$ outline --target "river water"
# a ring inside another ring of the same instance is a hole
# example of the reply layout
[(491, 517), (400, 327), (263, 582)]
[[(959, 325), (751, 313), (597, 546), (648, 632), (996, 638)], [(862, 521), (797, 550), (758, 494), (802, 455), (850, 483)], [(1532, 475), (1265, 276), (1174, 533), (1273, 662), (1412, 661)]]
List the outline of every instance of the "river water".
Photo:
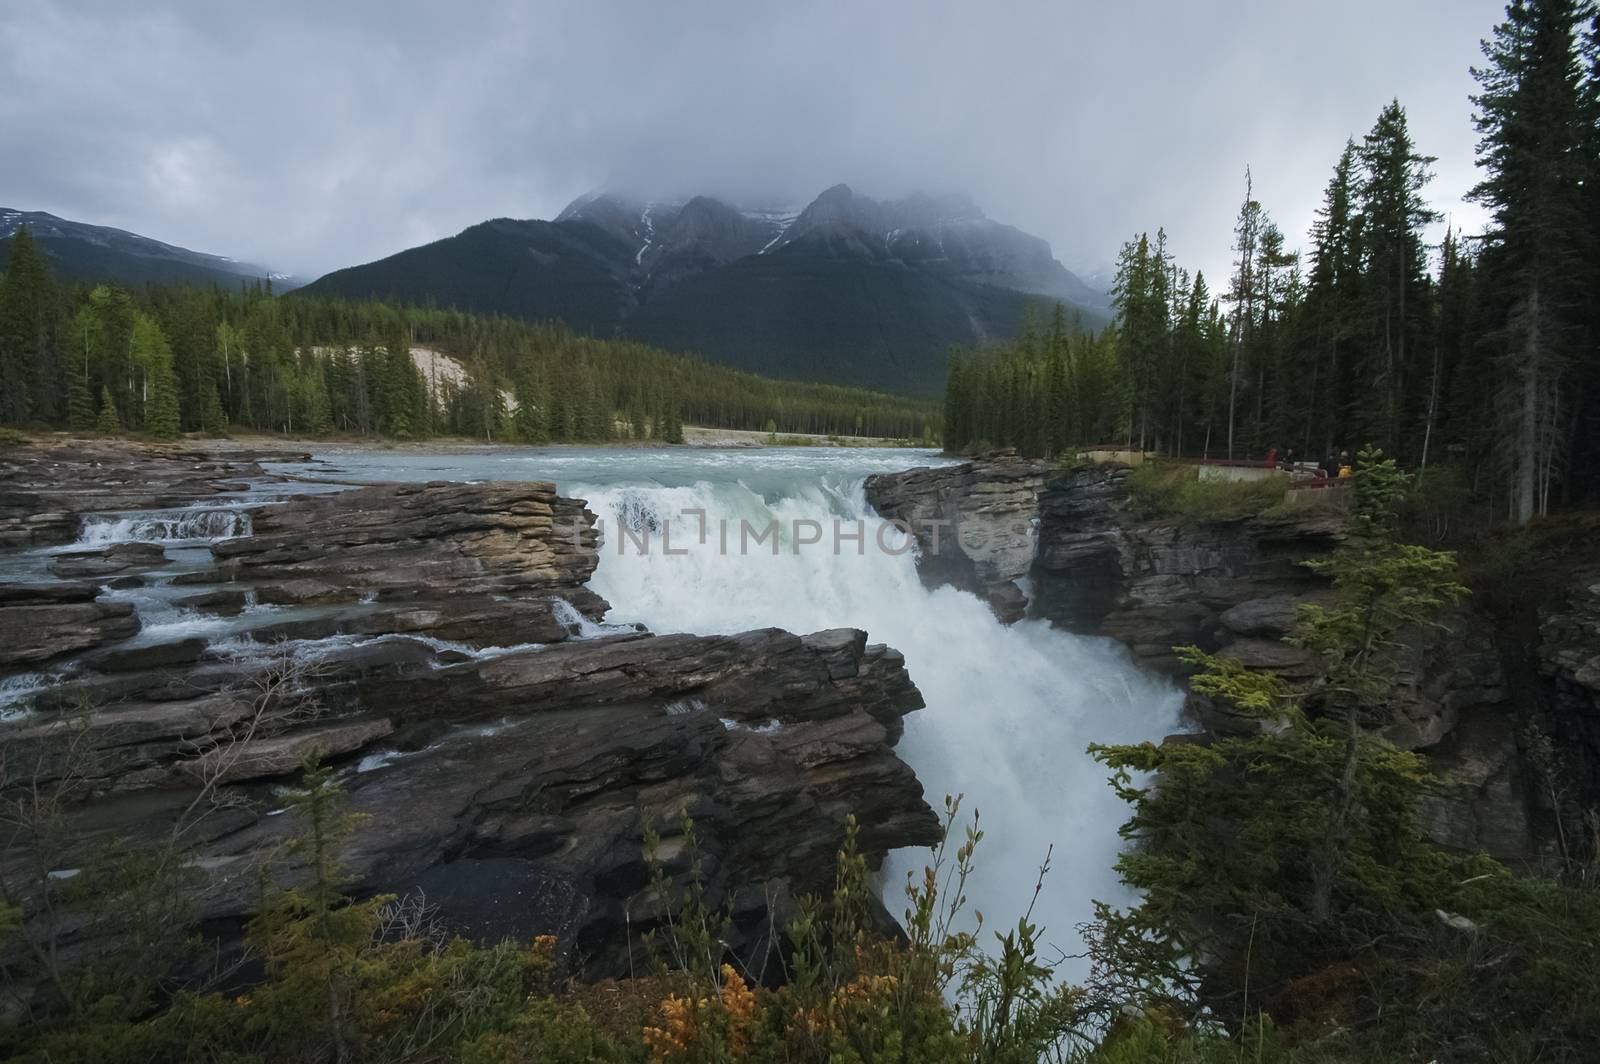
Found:
[[(867, 475), (945, 462), (936, 452), (895, 449), (778, 448), (741, 450), (503, 449), (433, 453), (328, 450), (307, 473), (344, 480), (553, 480), (563, 494), (584, 498), (603, 523), (601, 560), (591, 586), (615, 605), (608, 622), (642, 622), (657, 632), (729, 633), (767, 625), (803, 632), (850, 625), (901, 651), (928, 706), (910, 715), (898, 750), (916, 772), (936, 810), (946, 794), (964, 794), (964, 810), (980, 810), (985, 835), (967, 897), (996, 930), (1011, 926), (1029, 903), (1038, 868), (1053, 845), (1053, 867), (1033, 913), (1052, 945), (1068, 956), (1079, 951), (1078, 925), (1092, 916), (1092, 900), (1127, 901), (1113, 869), (1127, 810), (1106, 784), (1106, 772), (1084, 754), (1088, 743), (1156, 740), (1176, 728), (1182, 698), (1170, 683), (1139, 670), (1121, 647), (1108, 640), (1073, 635), (1032, 620), (1003, 627), (976, 596), (948, 588), (929, 590), (920, 583), (907, 541), (873, 514), (862, 489)], [(885, 881), (886, 901), (898, 915), (906, 872), (920, 871), (926, 851), (891, 854)], [(780, 541), (752, 538), (775, 521)]]

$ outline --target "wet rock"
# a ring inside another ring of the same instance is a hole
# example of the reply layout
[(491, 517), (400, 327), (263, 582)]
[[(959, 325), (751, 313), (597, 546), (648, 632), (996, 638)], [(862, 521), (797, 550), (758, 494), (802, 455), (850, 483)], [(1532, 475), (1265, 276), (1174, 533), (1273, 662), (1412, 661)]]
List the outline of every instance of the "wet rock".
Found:
[(104, 576), (120, 573), (130, 569), (146, 569), (160, 566), (166, 562), (165, 550), (157, 543), (128, 542), (113, 544), (95, 551), (76, 552), (60, 556), (50, 567), (52, 574), (69, 579)]
[(215, 613), (237, 613), (245, 607), (249, 600), (249, 594), (241, 589), (220, 589), (181, 597), (174, 600), (173, 604), (179, 608), (199, 610)]
[[(70, 543), (77, 535), (83, 513), (188, 507), (198, 500), (230, 494), (246, 483), (268, 476), (258, 463), (269, 454), (241, 451), (222, 457), (181, 446), (151, 446), (122, 441), (90, 439), (52, 440), (36, 441), (0, 454), (0, 548)], [(295, 460), (287, 454), (269, 456), (276, 460)]]
[(560, 497), (549, 483), (511, 484), (431, 484), (375, 485), (333, 495), (297, 499), (261, 510), (254, 518), (254, 535), (215, 543), (211, 549), (233, 579), (261, 585), (262, 601), (311, 602), (378, 600), (388, 606), (403, 605), (411, 620), (404, 630), (500, 645), (565, 639), (566, 627), (551, 624), (556, 600), (564, 600), (581, 615), (597, 621), (609, 606), (585, 586), (597, 563), (595, 518), (581, 502)]
[(1574, 694), (1586, 695), (1590, 706), (1600, 706), (1600, 569), (1584, 569), (1573, 574), (1564, 597), (1544, 611), (1539, 622), (1539, 652), (1542, 670), (1570, 687)]
[(199, 636), (160, 643), (153, 643), (127, 647), (113, 647), (94, 652), (84, 658), (84, 665), (102, 672), (124, 672), (149, 669), (165, 669), (198, 661), (206, 649), (207, 641)]
[(82, 583), (0, 585), (0, 668), (33, 665), (132, 636), (141, 626), (130, 602), (97, 601), (98, 588)]
[(282, 775), (295, 771), (310, 758), (320, 760), (355, 751), (392, 733), (394, 727), (387, 718), (345, 720), (325, 725), (299, 728), (279, 736), (216, 747), (181, 765), (182, 773), (201, 778), (214, 778), (224, 783)]
[[(728, 941), (751, 959), (772, 951), (770, 927), (796, 912), (798, 894), (826, 891), (849, 814), (862, 818), (862, 851), (874, 865), (888, 849), (932, 842), (938, 825), (911, 770), (893, 752), (906, 714), (922, 704), (899, 654), (850, 629), (799, 636), (774, 629), (723, 636), (654, 636), (642, 630), (583, 639), (609, 607), (587, 584), (597, 562), (595, 519), (582, 504), (541, 483), (381, 485), (281, 502), (256, 512), (251, 533), (214, 544), (215, 568), (159, 577), (195, 591), (174, 600), (181, 609), (239, 610), (252, 600), (296, 606), (217, 647), (196, 639), (113, 645), (138, 631), (130, 602), (100, 602), (90, 580), (0, 586), (0, 665), (62, 660), (74, 670), (37, 697), (32, 715), (0, 724), (0, 745), (42, 785), (67, 785), (74, 796), (65, 860), (83, 861), (108, 830), (130, 840), (163, 838), (193, 801), (200, 781), (218, 781), (218, 810), (193, 831), (193, 866), (209, 878), (200, 903), (208, 930), (240, 928), (258, 898), (258, 872), (297, 826), (273, 792), (310, 755), (330, 761), (346, 781), (352, 810), (373, 815), (342, 856), (362, 892), (424, 887), (454, 928), (488, 938), (558, 933), (574, 964), (593, 974), (627, 971), (631, 941), (664, 913), (649, 885), (645, 827), (659, 831), (669, 873), (687, 875), (679, 819), (693, 816), (713, 899), (727, 899), (737, 916)], [(0, 542), (34, 542), (37, 528), (70, 540), (84, 514), (188, 505), (266, 478), (248, 457), (98, 446), (40, 451), (0, 470)], [(67, 559), (107, 576), (109, 563), (159, 563), (154, 549), (117, 546)], [(96, 951), (74, 928), (63, 945), (71, 956)], [(0, 945), (0, 964), (24, 963), (14, 946)], [(2, 851), (5, 872), (28, 856)], [(993, 575), (1022, 574), (1015, 557)]]
[(1022, 618), (1028, 599), (1017, 582), (1027, 576), (1034, 561), (1037, 497), (1044, 483), (1045, 463), (1018, 457), (1013, 450), (995, 452), (958, 465), (926, 468), (868, 477), (865, 489), (868, 500), (882, 518), (904, 523), (919, 543), (919, 574), (928, 586), (950, 585), (973, 592), (988, 602), (1003, 624)]
[(314, 579), (305, 578), (261, 585), (257, 590), (258, 598), (261, 603), (280, 604), (323, 603), (342, 600), (351, 601), (356, 597), (356, 592)]
[[(372, 816), (341, 856), (363, 892), (421, 887), (454, 929), (487, 937), (562, 934), (576, 963), (592, 974), (626, 972), (630, 942), (664, 914), (650, 890), (644, 835), (648, 823), (663, 836), (667, 865), (680, 879), (687, 870), (670, 862), (681, 816), (693, 816), (713, 899), (728, 898), (740, 915), (734, 948), (757, 950), (771, 906), (826, 887), (848, 814), (861, 818), (863, 850), (875, 864), (889, 848), (931, 843), (938, 825), (911, 770), (892, 752), (902, 717), (922, 703), (899, 655), (848, 629), (803, 636), (764, 629), (735, 636), (616, 636), (449, 663), (420, 640), (396, 639), (337, 649), (309, 667), (322, 702), (312, 713), (264, 705), (247, 672), (225, 691), (180, 702), (125, 705), (73, 717), (0, 726), (0, 741), (50, 774), (78, 771), (100, 795), (77, 815), (104, 822), (135, 789), (152, 796), (141, 808), (169, 811), (155, 796), (219, 773), (259, 814), (218, 823), (195, 862), (211, 879), (203, 900), (208, 926), (238, 926), (255, 903), (257, 869), (296, 826), (292, 817), (258, 815), (275, 809), (251, 781), (289, 774), (310, 753), (344, 765), (350, 808)], [(164, 814), (148, 813), (142, 830), (159, 833)], [(473, 886), (480, 874), (512, 893)], [(770, 895), (753, 886), (777, 882)]]

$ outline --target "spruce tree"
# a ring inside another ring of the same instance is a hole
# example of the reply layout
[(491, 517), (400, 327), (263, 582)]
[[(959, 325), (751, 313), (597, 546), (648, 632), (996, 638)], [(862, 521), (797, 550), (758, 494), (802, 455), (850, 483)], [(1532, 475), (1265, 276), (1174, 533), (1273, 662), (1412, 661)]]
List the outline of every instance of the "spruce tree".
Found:
[(223, 435), (227, 429), (227, 421), (215, 381), (207, 381), (201, 391), (200, 400), (199, 422), (201, 430), (208, 435), (217, 436)]
[(114, 400), (108, 388), (103, 386), (101, 390), (100, 409), (97, 417), (96, 426), (98, 432), (108, 435), (117, 435), (123, 430), (119, 414)]
[(1361, 377), (1373, 383), (1361, 409), (1366, 415), (1356, 427), (1368, 438), (1386, 441), (1391, 450), (1402, 447), (1402, 424), (1414, 423), (1422, 373), (1413, 364), (1424, 327), (1426, 278), (1423, 228), (1440, 217), (1421, 198), (1435, 158), (1419, 154), (1411, 138), (1404, 109), (1394, 100), (1384, 109), (1357, 151), (1363, 171), (1359, 190), (1369, 314), (1366, 363), (1361, 367)]
[(1353, 338), (1358, 327), (1358, 310), (1361, 300), (1361, 218), (1356, 203), (1357, 157), (1355, 143), (1347, 141), (1326, 189), (1312, 229), (1305, 325), (1312, 354), (1308, 381), (1303, 446), (1308, 455), (1335, 450), (1352, 405), (1366, 398), (1352, 386), (1355, 379)]
[(1245, 199), (1235, 222), (1233, 247), (1236, 257), (1228, 298), (1233, 305), (1230, 330), (1231, 364), (1228, 383), (1227, 424), (1227, 458), (1235, 458), (1236, 419), (1239, 395), (1242, 355), (1253, 337), (1259, 297), (1257, 275), (1260, 237), (1266, 219), (1261, 205), (1254, 197), (1252, 173), (1247, 168)]
[(10, 240), (9, 258), (5, 273), (0, 279), (0, 423), (23, 424), (30, 420), (43, 399), (44, 370), (50, 355), (48, 334), (52, 310), (50, 277), (43, 254), (25, 225), (19, 227)]
[(140, 314), (135, 317), (132, 340), (134, 361), (144, 372), (144, 431), (159, 439), (175, 439), (181, 432), (179, 398), (171, 351), (166, 336), (158, 323), (148, 315)]
[(1473, 98), (1479, 135), (1478, 162), (1485, 174), (1472, 195), (1492, 211), (1492, 224), (1484, 240), (1483, 263), (1488, 298), (1496, 301), (1501, 327), (1496, 334), (1502, 369), (1500, 397), (1502, 454), (1512, 474), (1512, 510), (1524, 522), (1545, 511), (1562, 459), (1570, 364), (1581, 343), (1580, 327), (1590, 293), (1584, 281), (1592, 253), (1583, 194), (1587, 151), (1594, 143), (1593, 114), (1584, 106), (1582, 74), (1575, 45), (1585, 7), (1575, 0), (1512, 0), (1505, 20), (1482, 46), (1488, 64), (1472, 71), (1481, 89)]

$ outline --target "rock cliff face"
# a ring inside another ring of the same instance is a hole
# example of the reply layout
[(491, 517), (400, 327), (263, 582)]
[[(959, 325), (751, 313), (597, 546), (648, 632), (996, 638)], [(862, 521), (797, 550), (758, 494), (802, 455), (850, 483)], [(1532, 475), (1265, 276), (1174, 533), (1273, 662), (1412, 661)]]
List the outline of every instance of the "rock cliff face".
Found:
[[(297, 489), (244, 462), (103, 448), (88, 469), (64, 454), (31, 457), (50, 485), (3, 493), (22, 548), (0, 558), (15, 580), (0, 586), (0, 747), (4, 752), (0, 797), (37, 789), (65, 800), (65, 828), (47, 855), (22, 831), (0, 853), (6, 882), (24, 884), (26, 920), (37, 933), (48, 902), (116, 837), (153, 845), (181, 830), (195, 846), (184, 858), (203, 874), (202, 925), (223, 944), (234, 941), (255, 903), (261, 867), (287, 881), (300, 873), (276, 863), (283, 839), (298, 828), (281, 795), (312, 755), (337, 768), (353, 810), (372, 815), (341, 856), (361, 892), (421, 892), (451, 927), (482, 938), (558, 934), (572, 968), (594, 975), (627, 971), (630, 949), (664, 911), (650, 887), (645, 828), (660, 834), (659, 863), (680, 883), (689, 871), (681, 818), (692, 816), (710, 895), (735, 911), (732, 945), (759, 967), (799, 894), (825, 890), (849, 813), (860, 817), (862, 851), (875, 863), (888, 849), (934, 842), (938, 825), (912, 772), (893, 752), (905, 714), (923, 704), (900, 655), (854, 630), (665, 636), (598, 623), (608, 606), (585, 586), (597, 563), (593, 514), (547, 485), (381, 485), (261, 504)], [(97, 507), (108, 500), (189, 506), (181, 515), (114, 515), (118, 535), (170, 533), (143, 552), (94, 540), (69, 551), (40, 549), (32, 505), (69, 515), (49, 537), (61, 541), (108, 523)], [(91, 921), (58, 927), (51, 941), (69, 961), (100, 948), (107, 928)], [(50, 570), (66, 556), (112, 564), (101, 580), (62, 580)], [(0, 956), (13, 973), (29, 970), (25, 947), (13, 937)], [(194, 502), (229, 510), (228, 522), (197, 518)], [(245, 535), (199, 538), (188, 533), (211, 527)]]
[(1551, 685), (1555, 724), (1553, 738), (1560, 746), (1582, 750), (1586, 756), (1561, 768), (1567, 778), (1558, 782), (1557, 791), (1565, 787), (1583, 795), (1600, 795), (1600, 568), (1582, 567), (1571, 574), (1566, 591), (1540, 612), (1538, 636), (1538, 669)]
[(1004, 623), (1022, 618), (1028, 601), (1019, 583), (1029, 575), (1035, 557), (1040, 493), (1044, 485), (1045, 464), (1017, 457), (1014, 451), (1002, 451), (965, 464), (919, 469), (870, 477), (866, 484), (867, 497), (881, 517), (900, 523), (917, 537), (920, 549), (919, 572), (928, 586), (952, 585), (982, 596)]
[[(1004, 556), (1006, 573), (1027, 572), (1030, 596), (1004, 616), (1028, 615), (1081, 633), (1114, 637), (1148, 667), (1181, 675), (1173, 647), (1193, 644), (1290, 677), (1305, 673), (1305, 653), (1284, 643), (1300, 605), (1325, 599), (1327, 582), (1300, 563), (1330, 553), (1344, 538), (1342, 520), (1321, 514), (1191, 525), (1136, 519), (1130, 510), (1125, 467), (1098, 466), (1045, 478), (1036, 465), (1007, 459), (873, 478), (868, 497), (886, 514), (984, 512), (981, 502), (999, 493), (1010, 499), (1005, 520), (1013, 523), (1026, 505), (1015, 489), (1027, 468), (1040, 479), (1031, 564), (1024, 565), (1016, 552)], [(1440, 619), (1440, 627), (1412, 633), (1391, 702), (1397, 711), (1386, 736), (1401, 747), (1425, 752), (1443, 784), (1424, 809), (1431, 834), (1441, 842), (1467, 849), (1480, 848), (1506, 860), (1535, 862), (1552, 856), (1558, 845), (1535, 768), (1525, 758), (1518, 729), (1534, 708), (1511, 696), (1502, 658), (1511, 651), (1488, 618), (1468, 607)], [(1594, 710), (1600, 625), (1600, 574), (1579, 582), (1565, 609), (1547, 615), (1540, 647), (1545, 668), (1570, 703), (1568, 729), (1587, 730), (1592, 749), (1600, 756), (1600, 717)], [(1220, 707), (1191, 697), (1189, 709), (1197, 727), (1219, 734), (1243, 726)], [(944, 560), (925, 560), (925, 579), (984, 592), (987, 585)], [(924, 559), (933, 546), (923, 538)]]
[(1298, 604), (1317, 599), (1325, 583), (1298, 563), (1330, 551), (1342, 538), (1341, 523), (1328, 517), (1275, 521), (1254, 520), (1189, 527), (1160, 522), (1139, 522), (1129, 517), (1125, 467), (1094, 467), (1054, 479), (1042, 497), (1038, 555), (1034, 570), (1035, 614), (1077, 630), (1096, 631), (1117, 638), (1153, 667), (1176, 670), (1171, 647), (1193, 643), (1212, 650), (1225, 646), (1248, 664), (1292, 670), (1301, 658), (1279, 642), (1293, 622)]

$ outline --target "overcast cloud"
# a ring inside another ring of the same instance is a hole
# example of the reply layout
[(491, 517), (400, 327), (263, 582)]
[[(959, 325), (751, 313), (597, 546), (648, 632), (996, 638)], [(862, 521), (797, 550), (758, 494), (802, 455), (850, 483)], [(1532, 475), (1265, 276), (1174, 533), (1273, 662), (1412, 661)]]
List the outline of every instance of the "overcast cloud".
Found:
[(0, 206), (44, 210), (310, 276), (385, 255), (495, 216), (551, 217), (578, 193), (606, 185), (662, 196), (698, 192), (801, 203), (839, 180), (878, 196), (920, 189), (969, 193), (989, 215), (1049, 239), (1060, 259), (1074, 269), (1108, 262), (1129, 234), (1165, 224), (1180, 262), (1221, 273), (1248, 163), (1259, 197), (1295, 245), (1300, 244), (1345, 137), (1362, 135), (1388, 98), (1400, 97), (1422, 150), (1439, 157), (1433, 203), (1473, 229), (1482, 213), (1460, 199), (1474, 181), (1469, 67), (1504, 6), (1500, 0), (1366, 0), (1236, 3), (1171, 0), (896, 2), (479, 2), (81, 3), (7, 0), (0, 9)]

